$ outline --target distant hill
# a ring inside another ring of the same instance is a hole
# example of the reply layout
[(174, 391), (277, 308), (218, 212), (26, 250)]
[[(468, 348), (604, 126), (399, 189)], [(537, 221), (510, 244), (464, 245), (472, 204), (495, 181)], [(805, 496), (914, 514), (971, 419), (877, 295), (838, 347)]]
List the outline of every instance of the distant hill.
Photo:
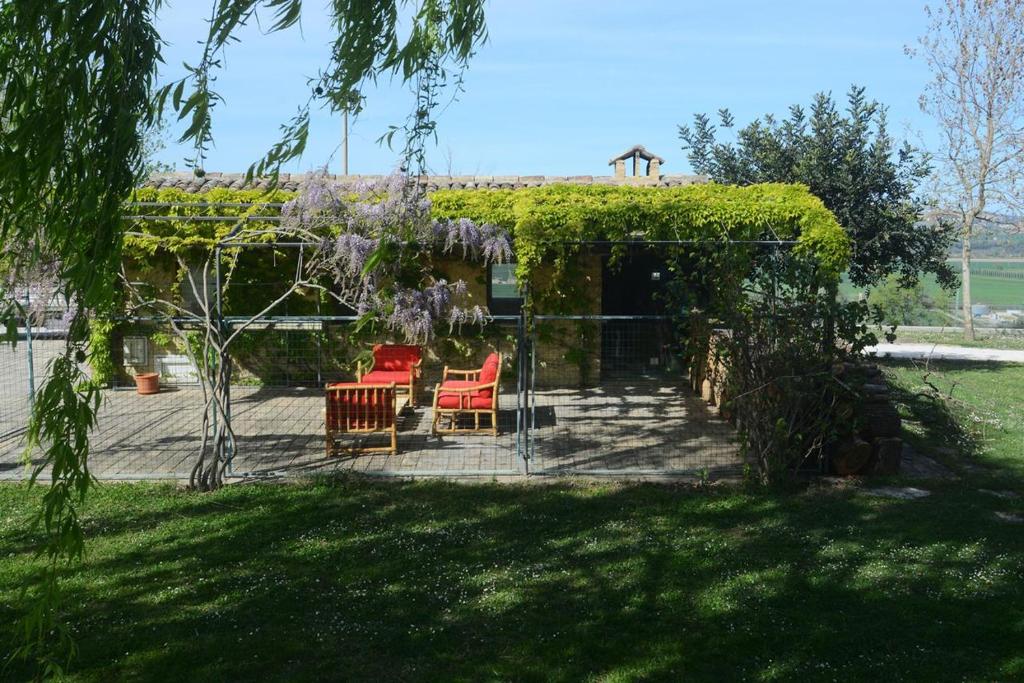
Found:
[[(1024, 234), (1019, 233), (1013, 234), (1000, 231), (988, 230), (975, 234), (971, 241), (972, 253), (972, 258), (1024, 258)], [(961, 245), (959, 239), (951, 247), (949, 256), (959, 258), (961, 254)]]
[[(995, 215), (992, 222), (980, 217), (971, 241), (973, 258), (1024, 258), (1024, 217), (1005, 215)], [(925, 212), (921, 223), (926, 226), (932, 226), (941, 218), (951, 221), (957, 220), (953, 214), (935, 211)], [(959, 240), (951, 244), (949, 255), (958, 259), (961, 254), (961, 244)]]

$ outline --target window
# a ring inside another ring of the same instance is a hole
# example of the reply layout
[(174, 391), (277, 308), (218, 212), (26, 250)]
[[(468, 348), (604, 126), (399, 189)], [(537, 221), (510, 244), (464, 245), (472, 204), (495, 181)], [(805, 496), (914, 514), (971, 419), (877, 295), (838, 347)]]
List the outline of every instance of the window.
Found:
[(522, 300), (515, 274), (515, 264), (493, 264), (489, 266), (488, 277), (488, 307), (492, 315), (518, 315), (522, 305)]

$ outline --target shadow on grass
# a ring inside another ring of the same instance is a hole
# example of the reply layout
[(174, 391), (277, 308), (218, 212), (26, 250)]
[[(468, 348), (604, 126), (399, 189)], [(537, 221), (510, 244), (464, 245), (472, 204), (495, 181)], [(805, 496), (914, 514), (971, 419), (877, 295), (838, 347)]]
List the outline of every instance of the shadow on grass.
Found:
[(920, 429), (912, 429), (904, 433), (914, 447), (931, 455), (952, 455), (956, 458), (943, 457), (946, 465), (963, 465), (963, 460), (976, 457), (981, 449), (977, 437), (972, 431), (964, 427), (963, 410), (959, 410), (947, 394), (929, 387), (923, 390), (914, 390), (895, 381), (890, 388), (891, 396), (901, 413), (901, 418)]
[[(462, 485), (435, 482), (379, 483), (341, 479), (300, 486), (238, 485), (205, 497), (148, 485), (112, 485), (98, 489), (85, 515), (91, 536), (86, 563), (65, 580), (70, 621), (82, 652), (73, 673), (81, 680), (556, 680), (704, 680), (807, 677), (815, 679), (1005, 679), (1024, 674), (1020, 651), (1024, 542), (1017, 530), (993, 520), (988, 500), (955, 488), (920, 502), (871, 499), (848, 492), (769, 493), (686, 489), (649, 485), (603, 487)], [(0, 623), (7, 623), (23, 608), (13, 583), (32, 567), (25, 540), (0, 537)], [(0, 501), (16, 516), (29, 511), (37, 498), (13, 486), (0, 489)]]
[[(975, 405), (966, 397), (958, 379), (961, 374), (984, 376), (991, 373), (993, 382), (1007, 368), (1005, 364), (985, 362), (941, 361), (889, 361), (882, 363), (890, 372), (891, 395), (900, 410), (904, 423), (904, 438), (915, 449), (939, 460), (944, 464), (962, 473), (967, 469), (978, 471), (985, 466), (980, 457), (985, 447), (977, 424), (984, 419), (978, 412), (982, 407)], [(1010, 474), (988, 466), (988, 473), (998, 477)]]

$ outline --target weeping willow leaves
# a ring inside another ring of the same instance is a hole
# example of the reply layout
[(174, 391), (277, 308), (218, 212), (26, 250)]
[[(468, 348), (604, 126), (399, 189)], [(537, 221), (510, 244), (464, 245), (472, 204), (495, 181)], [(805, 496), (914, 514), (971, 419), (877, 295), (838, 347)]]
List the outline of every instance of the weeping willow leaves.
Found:
[(49, 561), (35, 588), (41, 597), (23, 623), (23, 646), (14, 654), (39, 661), (42, 675), (58, 673), (70, 650), (59, 625), (56, 578), (61, 564), (81, 556), (82, 533), (76, 509), (92, 481), (88, 468), (88, 433), (94, 421), (98, 398), (78, 366), (84, 360), (87, 335), (86, 313), (110, 307), (121, 256), (121, 206), (138, 179), (142, 166), (142, 132), (150, 122), (151, 87), (159, 57), (159, 39), (152, 26), (155, 3), (148, 0), (13, 0), (0, 4), (0, 242), (5, 282), (15, 282), (41, 262), (52, 263), (59, 293), (77, 305), (63, 354), (50, 365), (48, 377), (37, 395), (29, 432), (29, 444), (44, 455), (33, 471), (33, 478), (49, 473), (50, 479), (40, 519), (46, 538), (44, 550)]
[[(486, 39), (484, 0), (333, 0), (327, 5), (336, 33), (328, 63), (310, 82), (310, 95), (289, 122), (281, 126), (281, 138), (247, 172), (248, 177), (268, 175), (275, 178), (282, 163), (299, 157), (307, 145), (310, 108), (317, 102), (334, 112), (345, 111), (357, 114), (363, 108), (363, 89), (383, 76), (411, 85), (416, 94), (414, 109), (404, 127), (395, 127), (383, 137), (389, 141), (398, 129), (406, 132), (405, 158), (422, 167), (423, 142), (435, 132), (431, 115), (438, 105), (440, 91), (447, 86), (461, 87), (461, 75), (477, 46)], [(190, 161), (200, 176), (206, 151), (213, 141), (212, 111), (222, 99), (213, 88), (216, 71), (222, 67), (225, 49), (249, 23), (258, 19), (261, 9), (274, 17), (267, 30), (273, 32), (295, 27), (302, 18), (302, 0), (219, 0), (213, 5), (208, 32), (199, 61), (193, 65), (186, 64), (186, 76), (161, 88), (156, 99), (161, 108), (169, 104), (187, 126), (179, 141), (192, 143), (196, 152)]]

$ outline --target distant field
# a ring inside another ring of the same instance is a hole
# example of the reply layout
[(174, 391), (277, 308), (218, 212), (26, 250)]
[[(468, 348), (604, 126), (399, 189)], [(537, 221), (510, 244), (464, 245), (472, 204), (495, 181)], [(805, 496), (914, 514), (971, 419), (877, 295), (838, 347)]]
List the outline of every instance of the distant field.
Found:
[[(971, 269), (972, 302), (1002, 308), (1024, 307), (1024, 260), (989, 260), (972, 260)], [(934, 297), (942, 296), (940, 288), (931, 276), (924, 278), (925, 292)], [(840, 289), (842, 295), (853, 298), (859, 290), (844, 279)], [(947, 294), (952, 306), (959, 302), (959, 292)], [(951, 261), (958, 269), (960, 261)]]

